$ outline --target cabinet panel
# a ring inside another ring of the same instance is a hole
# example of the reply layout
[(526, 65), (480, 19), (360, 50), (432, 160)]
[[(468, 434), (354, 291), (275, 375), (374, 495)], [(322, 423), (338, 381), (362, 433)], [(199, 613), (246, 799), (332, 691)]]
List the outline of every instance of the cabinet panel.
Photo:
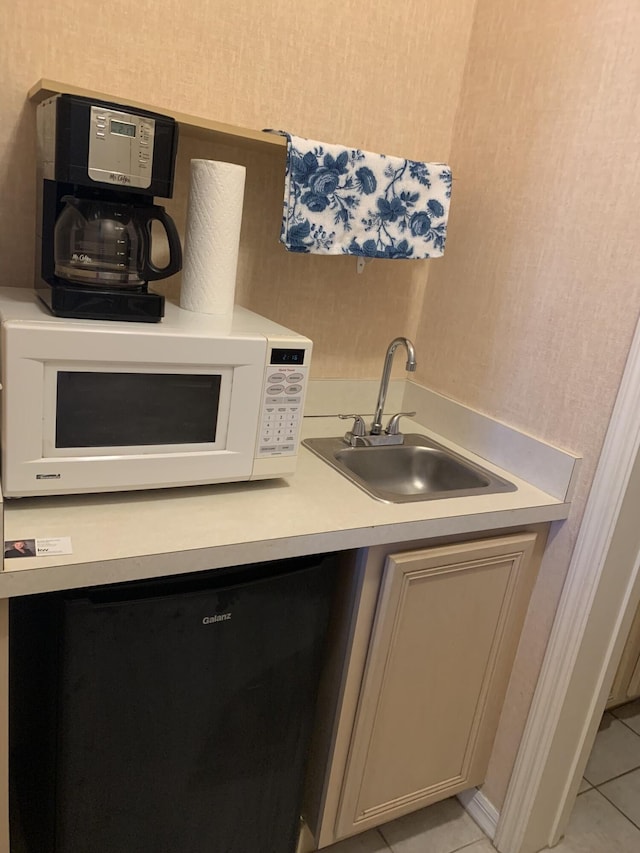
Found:
[(630, 699), (640, 697), (640, 653), (636, 661), (636, 665), (630, 679), (628, 693)]
[(337, 839), (361, 831), (482, 782), (523, 616), (522, 595), (529, 592), (522, 576), (535, 546), (535, 533), (511, 536), (389, 555), (385, 566), (336, 823)]
[(607, 704), (608, 709), (640, 697), (640, 607), (636, 613), (625, 645)]

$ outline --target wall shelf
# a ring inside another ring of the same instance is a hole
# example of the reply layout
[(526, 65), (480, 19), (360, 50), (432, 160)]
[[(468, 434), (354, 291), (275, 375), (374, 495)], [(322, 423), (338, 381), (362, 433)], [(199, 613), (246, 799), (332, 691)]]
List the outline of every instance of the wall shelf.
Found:
[(181, 132), (191, 137), (205, 139), (223, 144), (248, 148), (258, 151), (284, 151), (286, 147), (286, 139), (278, 135), (232, 125), (152, 105), (43, 78), (30, 89), (28, 95), (29, 99), (36, 104), (56, 94), (68, 94), (108, 101), (126, 106), (148, 110), (170, 116), (178, 122)]

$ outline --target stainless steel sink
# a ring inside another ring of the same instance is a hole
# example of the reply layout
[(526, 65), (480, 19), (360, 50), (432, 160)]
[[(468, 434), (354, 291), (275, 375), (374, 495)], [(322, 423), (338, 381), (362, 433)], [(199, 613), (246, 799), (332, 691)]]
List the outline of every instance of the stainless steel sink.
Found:
[(515, 491), (515, 485), (452, 452), (441, 445), (420, 434), (406, 434), (402, 445), (370, 447), (348, 447), (342, 438), (311, 438), (302, 442), (306, 447), (374, 498), (389, 503), (397, 503)]

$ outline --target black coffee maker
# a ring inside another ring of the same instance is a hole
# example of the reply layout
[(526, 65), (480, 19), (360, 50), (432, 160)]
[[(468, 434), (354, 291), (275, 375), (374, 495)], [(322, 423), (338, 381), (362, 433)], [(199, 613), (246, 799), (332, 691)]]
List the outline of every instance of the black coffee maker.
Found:
[[(38, 227), (36, 237), (36, 292), (56, 316), (95, 319), (158, 322), (164, 314), (164, 296), (148, 289), (148, 283), (178, 273), (182, 262), (180, 240), (175, 226), (163, 207), (154, 203), (154, 196), (172, 197), (179, 127), (172, 118), (138, 109), (71, 95), (58, 95), (38, 105)], [(165, 232), (169, 256), (165, 267), (152, 261), (152, 229), (155, 222)]]

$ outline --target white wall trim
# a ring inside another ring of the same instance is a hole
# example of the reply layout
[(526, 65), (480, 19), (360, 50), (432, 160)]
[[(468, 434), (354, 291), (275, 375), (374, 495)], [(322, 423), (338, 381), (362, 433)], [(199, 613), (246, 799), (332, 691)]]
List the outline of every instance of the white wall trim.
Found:
[(476, 788), (472, 788), (457, 795), (458, 799), (466, 811), (487, 836), (491, 839), (495, 838), (496, 829), (499, 817), (499, 813), (496, 808), (480, 790)]
[(555, 845), (563, 835), (573, 807), (579, 779), (581, 778), (592, 748), (597, 726), (601, 718), (609, 694), (617, 663), (620, 657), (622, 641), (628, 636), (631, 620), (638, 606), (637, 584), (640, 577), (640, 551), (639, 549), (631, 573), (624, 588), (622, 605), (612, 626), (610, 635), (600, 664), (594, 674), (595, 687), (589, 701), (583, 703), (584, 713), (580, 728), (576, 732), (575, 742), (576, 746), (572, 759), (566, 764), (562, 790), (556, 801), (555, 815), (550, 830), (549, 845)]
[[(579, 758), (584, 752), (595, 708), (594, 704), (584, 707), (582, 721), (573, 721), (581, 739), (563, 785), (562, 794), (552, 808), (539, 809), (542, 801), (542, 781), (550, 762), (552, 743), (568, 704), (571, 682), (589, 619), (598, 617), (598, 590), (605, 568), (608, 553), (640, 444), (640, 325), (636, 331), (569, 568), (567, 577), (518, 755), (498, 824), (494, 844), (501, 853), (530, 853), (556, 841), (562, 832), (577, 785), (573, 776), (579, 768)], [(611, 665), (615, 637), (611, 639), (611, 625), (602, 625), (602, 642), (605, 647), (603, 666), (592, 674), (594, 694), (607, 688), (603, 683), (604, 673)], [(623, 568), (627, 575), (625, 591), (620, 597), (619, 612), (625, 611), (634, 570), (632, 566)]]

